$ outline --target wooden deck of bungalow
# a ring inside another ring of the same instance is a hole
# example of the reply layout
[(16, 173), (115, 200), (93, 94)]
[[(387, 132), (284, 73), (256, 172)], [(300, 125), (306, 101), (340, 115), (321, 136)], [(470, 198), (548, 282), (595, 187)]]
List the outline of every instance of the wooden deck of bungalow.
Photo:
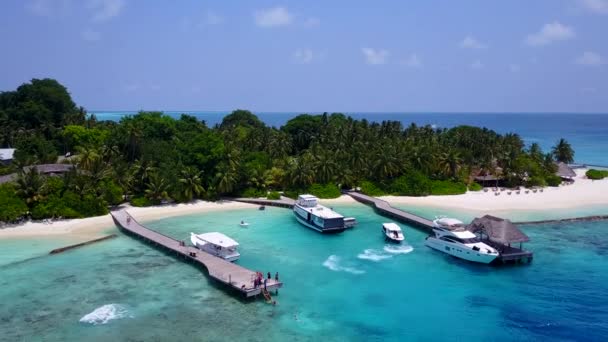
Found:
[[(211, 255), (196, 248), (185, 244), (184, 241), (180, 241), (148, 228), (140, 224), (125, 210), (117, 211), (111, 213), (114, 221), (120, 229), (127, 233), (170, 252), (182, 257), (186, 260), (193, 262), (203, 267), (207, 270), (210, 277), (247, 297), (251, 297), (262, 293), (264, 286), (254, 287), (253, 282), (256, 272), (225, 260)], [(282, 287), (283, 283), (274, 279), (268, 279), (266, 287), (269, 291)]]

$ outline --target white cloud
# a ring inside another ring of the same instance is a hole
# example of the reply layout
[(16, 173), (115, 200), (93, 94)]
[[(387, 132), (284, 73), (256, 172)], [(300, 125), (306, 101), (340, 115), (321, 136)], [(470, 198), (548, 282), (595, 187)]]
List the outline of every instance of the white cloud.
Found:
[(599, 54), (589, 51), (585, 51), (582, 55), (578, 57), (575, 61), (576, 64), (587, 66), (599, 66), (605, 64), (606, 64), (606, 62)]
[(53, 17), (58, 14), (65, 13), (69, 9), (70, 5), (69, 0), (32, 0), (25, 3), (25, 9), (31, 13), (38, 16), (49, 17)]
[(581, 93), (590, 94), (596, 93), (597, 92), (597, 88), (593, 87), (584, 87), (580, 89)]
[(277, 7), (273, 8), (260, 10), (254, 12), (254, 16), (255, 22), (257, 26), (266, 28), (273, 27), (285, 26), (291, 24), (293, 20), (293, 17), (286, 8), (282, 7)]
[(561, 41), (571, 39), (575, 37), (575, 32), (571, 27), (564, 25), (556, 21), (552, 23), (546, 24), (543, 26), (539, 32), (528, 35), (525, 40), (526, 43), (531, 46), (538, 46), (547, 45), (557, 41)]
[(316, 27), (320, 26), (320, 19), (315, 17), (311, 17), (307, 19), (306, 19), (303, 24), (306, 27), (313, 28), (311, 27)]
[(100, 33), (89, 28), (87, 28), (81, 32), (81, 37), (83, 40), (91, 42), (98, 41), (101, 39), (101, 35)]
[(460, 44), (460, 47), (463, 48), (478, 49), (482, 49), (486, 47), (486, 45), (481, 43), (471, 36), (466, 36)]
[(223, 23), (224, 19), (223, 17), (216, 13), (211, 11), (207, 11), (205, 15), (204, 23), (207, 25), (217, 25)]
[(422, 62), (419, 57), (415, 54), (411, 54), (411, 55), (406, 58), (406, 59), (402, 61), (402, 64), (408, 67), (414, 68), (418, 68), (422, 67)]
[(485, 67), (483, 63), (479, 60), (476, 60), (469, 66), (473, 69), (477, 70), (481, 69)]
[(304, 64), (308, 64), (312, 63), (315, 58), (315, 55), (311, 49), (305, 48), (300, 48), (295, 51), (293, 55), (293, 58), (296, 63)]
[(516, 73), (520, 71), (521, 69), (521, 67), (517, 64), (510, 64), (509, 66), (509, 70), (514, 73)]
[(608, 0), (579, 0), (580, 3), (582, 7), (589, 11), (600, 14), (608, 14)]
[(141, 88), (139, 84), (133, 83), (129, 83), (131, 84), (126, 84), (122, 87), (124, 92), (133, 92), (137, 91)]
[(366, 59), (367, 64), (374, 65), (378, 65), (385, 64), (390, 54), (387, 50), (383, 49), (363, 48), (361, 50), (364, 55)]
[(93, 13), (92, 20), (97, 22), (101, 22), (109, 20), (121, 14), (125, 6), (125, 0), (89, 0), (88, 7)]

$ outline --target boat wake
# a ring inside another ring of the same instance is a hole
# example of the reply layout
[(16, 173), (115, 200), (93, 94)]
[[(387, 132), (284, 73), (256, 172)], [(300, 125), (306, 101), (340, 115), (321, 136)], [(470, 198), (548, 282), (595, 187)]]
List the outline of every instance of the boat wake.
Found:
[(106, 324), (112, 320), (126, 318), (132, 318), (133, 316), (128, 310), (125, 306), (118, 304), (107, 304), (97, 308), (92, 312), (82, 317), (79, 321), (82, 323), (86, 323), (96, 325), (102, 324)]
[(407, 254), (413, 251), (414, 250), (412, 246), (405, 244), (401, 245), (387, 245), (384, 247), (384, 251), (388, 253), (395, 254)]
[(362, 274), (366, 272), (364, 270), (360, 270), (353, 267), (346, 266), (342, 266), (340, 263), (341, 258), (335, 255), (331, 255), (323, 262), (323, 266), (324, 266), (333, 271), (339, 272), (341, 271), (350, 273), (355, 274)]
[(372, 249), (365, 249), (363, 253), (358, 254), (358, 258), (361, 259), (377, 262), (387, 259), (392, 258), (392, 255), (386, 254), (381, 251)]

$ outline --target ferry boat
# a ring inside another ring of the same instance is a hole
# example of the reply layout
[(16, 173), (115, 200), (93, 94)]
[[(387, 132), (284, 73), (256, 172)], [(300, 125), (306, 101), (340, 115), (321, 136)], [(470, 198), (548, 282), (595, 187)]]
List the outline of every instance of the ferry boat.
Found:
[(401, 229), (397, 224), (393, 223), (383, 223), (382, 226), (382, 231), (385, 236), (385, 238), (391, 241), (399, 243), (403, 241), (404, 240), (404, 236)]
[(211, 233), (197, 234), (191, 233), (191, 243), (197, 248), (205, 252), (231, 262), (237, 261), (241, 254), (237, 251), (238, 243), (229, 237), (219, 232), (209, 232)]
[(341, 232), (348, 228), (352, 227), (356, 222), (354, 218), (347, 218), (329, 208), (318, 204), (318, 198), (312, 195), (307, 194), (303, 195), (299, 195), (293, 209), (296, 218), (298, 222), (307, 227), (323, 233), (328, 232)]
[(500, 255), (497, 250), (483, 242), (474, 234), (466, 229), (463, 223), (457, 219), (449, 218), (438, 218), (433, 221), (433, 235), (426, 238), (425, 245), (429, 247), (458, 258), (474, 262), (488, 264), (495, 260)]

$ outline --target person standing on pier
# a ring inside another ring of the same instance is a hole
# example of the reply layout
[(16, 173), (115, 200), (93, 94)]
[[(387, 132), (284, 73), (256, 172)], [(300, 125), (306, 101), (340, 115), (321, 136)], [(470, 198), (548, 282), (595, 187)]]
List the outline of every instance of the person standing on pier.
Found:
[(270, 279), (271, 279), (271, 274), (269, 271), (267, 274), (267, 278)]
[(279, 274), (277, 271), (275, 274), (275, 279), (278, 283), (279, 279)]

